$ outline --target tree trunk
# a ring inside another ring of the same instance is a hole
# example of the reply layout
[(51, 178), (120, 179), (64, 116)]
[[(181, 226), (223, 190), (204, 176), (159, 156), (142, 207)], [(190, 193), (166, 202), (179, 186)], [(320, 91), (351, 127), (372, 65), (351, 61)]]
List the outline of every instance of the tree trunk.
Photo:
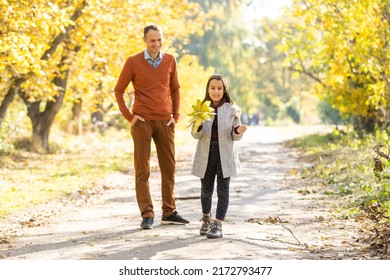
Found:
[(0, 106), (0, 126), (5, 117), (6, 112), (9, 106), (12, 102), (17, 92), (17, 91), (24, 80), (23, 78), (16, 78), (11, 85)]
[(58, 77), (54, 79), (54, 82), (60, 89), (54, 101), (48, 101), (46, 104), (45, 110), (41, 112), (39, 108), (42, 101), (33, 102), (28, 105), (28, 116), (30, 117), (32, 124), (32, 136), (31, 149), (36, 152), (45, 153), (50, 152), (49, 137), (50, 130), (57, 114), (61, 107), (63, 103), (68, 75), (68, 70), (63, 79)]
[(378, 120), (372, 117), (367, 117), (357, 116), (355, 121), (354, 124), (354, 128), (358, 133), (359, 136), (363, 136), (363, 132), (367, 132), (371, 133), (374, 132), (375, 128), (375, 125), (378, 124)]
[[(69, 66), (62, 72), (60, 72), (58, 76), (54, 78), (53, 83), (57, 86), (58, 90), (58, 94), (54, 97), (54, 101), (47, 101), (44, 111), (40, 112), (40, 105), (42, 101), (37, 101), (32, 103), (28, 101), (26, 94), (23, 94), (22, 97), (27, 106), (28, 110), (28, 115), (31, 120), (33, 129), (32, 134), (32, 138), (31, 147), (33, 151), (46, 153), (50, 152), (49, 137), (49, 132), (57, 114), (62, 106), (65, 94), (69, 72)], [(58, 67), (60, 70), (69, 61), (69, 57), (70, 51), (65, 49)]]
[(386, 73), (382, 73), (382, 77), (386, 84), (386, 89), (387, 105), (385, 109), (383, 114), (384, 116), (384, 127), (388, 127), (390, 123), (390, 81), (385, 74)]
[(72, 117), (70, 125), (70, 133), (76, 135), (81, 135), (82, 133), (82, 120), (81, 116), (82, 108), (82, 100), (83, 99), (79, 98), (73, 103), (72, 113)]
[(32, 139), (31, 144), (31, 150), (41, 153), (47, 153), (50, 151), (49, 138), (49, 134), (51, 126), (49, 126), (45, 123), (49, 120), (47, 118), (43, 117), (43, 114), (38, 114), (38, 116), (34, 117), (30, 117), (33, 123)]

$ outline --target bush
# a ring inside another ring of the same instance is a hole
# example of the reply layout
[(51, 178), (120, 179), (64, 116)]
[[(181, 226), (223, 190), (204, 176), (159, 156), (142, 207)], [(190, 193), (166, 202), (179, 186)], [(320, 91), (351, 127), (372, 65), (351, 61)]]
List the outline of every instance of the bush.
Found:
[(13, 144), (10, 142), (11, 128), (8, 122), (4, 121), (0, 124), (0, 155), (2, 155), (10, 153), (14, 148)]

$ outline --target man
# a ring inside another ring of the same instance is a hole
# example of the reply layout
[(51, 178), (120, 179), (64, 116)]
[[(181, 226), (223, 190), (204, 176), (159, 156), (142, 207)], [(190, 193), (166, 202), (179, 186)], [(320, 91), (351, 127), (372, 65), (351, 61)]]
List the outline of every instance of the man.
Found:
[[(152, 229), (155, 215), (149, 187), (151, 140), (155, 142), (161, 175), (162, 217), (161, 224), (186, 224), (190, 222), (177, 214), (174, 195), (175, 173), (175, 154), (174, 131), (175, 125), (179, 117), (180, 95), (180, 87), (178, 79), (176, 60), (172, 54), (161, 52), (162, 42), (162, 31), (158, 25), (149, 25), (144, 28), (144, 35), (143, 39), (147, 48), (142, 52), (129, 57), (123, 68), (115, 88), (115, 96), (122, 114), (131, 123), (131, 132), (134, 144), (135, 187), (137, 200), (142, 219), (140, 227), (144, 229)], [(131, 81), (134, 88), (134, 103), (131, 110), (127, 107), (124, 98), (124, 92)]]

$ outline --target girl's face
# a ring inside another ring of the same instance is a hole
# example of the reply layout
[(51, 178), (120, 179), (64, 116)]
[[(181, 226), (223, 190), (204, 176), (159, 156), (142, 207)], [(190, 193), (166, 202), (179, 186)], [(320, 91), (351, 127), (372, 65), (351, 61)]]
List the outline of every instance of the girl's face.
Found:
[(210, 81), (208, 89), (208, 93), (210, 98), (214, 105), (218, 105), (219, 101), (220, 102), (224, 95), (224, 86), (222, 81), (214, 79)]

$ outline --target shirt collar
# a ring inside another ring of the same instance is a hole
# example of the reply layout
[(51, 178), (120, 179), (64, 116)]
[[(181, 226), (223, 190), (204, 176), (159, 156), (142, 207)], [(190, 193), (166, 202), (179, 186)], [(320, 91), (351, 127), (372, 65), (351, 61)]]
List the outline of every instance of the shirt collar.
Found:
[[(152, 57), (150, 55), (147, 50), (146, 48), (144, 51), (144, 58), (148, 60), (152, 60), (153, 61)], [(157, 60), (162, 59), (163, 55), (164, 55), (163, 51), (160, 51), (156, 59)]]

